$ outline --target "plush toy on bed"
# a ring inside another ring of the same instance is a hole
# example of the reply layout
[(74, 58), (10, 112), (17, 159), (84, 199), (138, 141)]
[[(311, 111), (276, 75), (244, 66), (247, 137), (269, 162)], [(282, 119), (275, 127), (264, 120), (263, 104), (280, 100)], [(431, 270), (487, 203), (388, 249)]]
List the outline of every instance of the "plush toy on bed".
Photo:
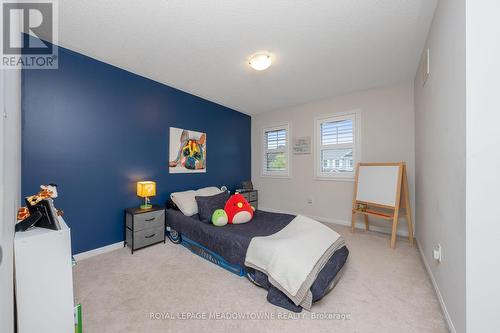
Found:
[(228, 222), (228, 217), (226, 213), (223, 209), (218, 209), (213, 212), (212, 219), (211, 218), (212, 223), (216, 226), (223, 226), (227, 224)]
[(242, 195), (237, 193), (230, 197), (226, 203), (224, 210), (226, 212), (229, 225), (230, 224), (240, 224), (248, 222), (253, 218), (254, 213), (254, 209)]

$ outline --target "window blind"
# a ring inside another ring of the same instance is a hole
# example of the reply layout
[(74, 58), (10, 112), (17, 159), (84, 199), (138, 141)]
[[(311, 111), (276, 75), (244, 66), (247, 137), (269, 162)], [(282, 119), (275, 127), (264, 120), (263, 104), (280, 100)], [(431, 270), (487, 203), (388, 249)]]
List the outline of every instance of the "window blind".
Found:
[(277, 130), (269, 131), (265, 132), (266, 142), (266, 146), (268, 150), (272, 149), (285, 148), (286, 146), (286, 130), (284, 129), (281, 129)]
[(288, 144), (287, 139), (287, 128), (278, 128), (280, 129), (264, 130), (264, 150), (263, 165), (264, 173), (269, 174), (286, 174), (288, 169), (287, 152), (287, 148)]
[(337, 121), (329, 122), (325, 122), (321, 124), (321, 139), (322, 145), (340, 144), (349, 143), (353, 143), (353, 123), (351, 119)]
[(322, 120), (318, 123), (319, 127), (318, 149), (319, 165), (319, 172), (323, 174), (336, 174), (354, 172), (354, 118), (348, 118), (344, 116), (339, 117), (334, 117)]

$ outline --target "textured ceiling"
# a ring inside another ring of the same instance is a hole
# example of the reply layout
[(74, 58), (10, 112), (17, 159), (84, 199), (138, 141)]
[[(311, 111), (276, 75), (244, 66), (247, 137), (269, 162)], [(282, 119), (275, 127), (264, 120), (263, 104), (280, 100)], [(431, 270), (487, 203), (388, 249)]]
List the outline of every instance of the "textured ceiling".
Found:
[[(99, 0), (65, 0), (59, 2), (59, 43), (63, 46), (130, 71), (249, 114), (267, 111), (413, 78), (437, 0), (265, 0), (242, 1), (228, 0), (197, 1), (193, 0)], [(266, 71), (256, 72), (247, 65), (247, 57), (258, 50), (269, 50), (274, 56), (273, 65)]]

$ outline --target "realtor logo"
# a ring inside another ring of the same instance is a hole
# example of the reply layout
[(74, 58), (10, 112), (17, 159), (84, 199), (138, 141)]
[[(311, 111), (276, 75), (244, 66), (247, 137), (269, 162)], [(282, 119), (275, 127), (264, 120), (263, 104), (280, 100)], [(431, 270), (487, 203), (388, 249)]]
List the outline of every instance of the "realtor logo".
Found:
[(42, 1), (23, 1), (1, 0), (1, 12), (2, 22), (1, 27), (2, 31), (1, 36), (1, 49), (2, 53), (1, 64), (2, 69), (58, 69), (57, 24), (57, 2), (48, 0)]

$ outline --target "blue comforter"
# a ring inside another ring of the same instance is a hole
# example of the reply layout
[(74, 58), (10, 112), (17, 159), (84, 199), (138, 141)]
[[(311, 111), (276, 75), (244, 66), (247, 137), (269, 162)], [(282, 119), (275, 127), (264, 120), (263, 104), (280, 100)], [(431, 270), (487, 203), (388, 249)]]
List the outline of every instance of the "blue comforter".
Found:
[[(257, 210), (251, 222), (245, 224), (229, 225), (218, 227), (208, 224), (202, 223), (197, 216), (187, 217), (177, 210), (167, 209), (167, 225), (181, 234), (217, 253), (230, 263), (244, 267), (244, 263), (247, 249), (252, 238), (258, 236), (268, 236), (281, 230), (294, 219), (294, 215), (274, 213)], [(327, 293), (335, 278), (345, 264), (349, 251), (345, 246), (336, 251), (325, 266), (320, 272), (316, 280), (311, 287), (313, 302), (319, 300)], [(268, 290), (268, 302), (295, 312), (299, 312), (303, 309), (290, 301), (287, 296), (270, 284), (265, 273), (246, 268), (255, 283)]]

